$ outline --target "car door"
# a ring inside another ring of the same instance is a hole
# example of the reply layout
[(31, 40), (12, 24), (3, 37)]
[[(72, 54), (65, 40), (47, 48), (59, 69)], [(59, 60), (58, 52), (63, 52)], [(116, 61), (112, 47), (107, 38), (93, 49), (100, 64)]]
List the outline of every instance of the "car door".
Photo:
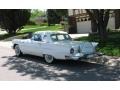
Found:
[(29, 45), (30, 53), (33, 55), (42, 56), (42, 51), (41, 47), (42, 43), (43, 42), (40, 34), (34, 34)]

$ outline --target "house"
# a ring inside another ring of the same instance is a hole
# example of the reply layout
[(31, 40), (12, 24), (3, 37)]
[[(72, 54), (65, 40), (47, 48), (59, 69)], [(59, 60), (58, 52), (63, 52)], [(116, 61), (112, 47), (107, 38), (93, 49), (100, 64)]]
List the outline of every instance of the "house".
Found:
[(32, 21), (39, 25), (43, 23), (46, 23), (47, 21), (47, 17), (43, 15), (44, 16), (39, 16), (32, 19), (30, 20)]
[[(91, 25), (91, 21), (90, 18), (85, 9), (69, 9), (68, 12), (68, 30), (66, 30), (70, 33), (91, 33), (92, 32), (91, 27), (92, 29)], [(110, 16), (107, 28), (111, 29), (115, 29), (115, 16), (113, 11), (111, 11), (110, 14)]]

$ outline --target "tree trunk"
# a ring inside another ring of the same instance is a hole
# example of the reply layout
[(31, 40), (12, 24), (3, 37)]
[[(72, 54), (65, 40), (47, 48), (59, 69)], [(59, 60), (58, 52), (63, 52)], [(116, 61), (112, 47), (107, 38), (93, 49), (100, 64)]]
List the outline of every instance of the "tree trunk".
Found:
[(16, 34), (16, 30), (10, 29), (8, 31), (9, 34), (14, 35)]
[(119, 29), (120, 25), (120, 9), (116, 9), (118, 10), (115, 10), (115, 29)]
[[(89, 9), (91, 10), (87, 9), (86, 10), (90, 17), (92, 21), (91, 24), (94, 24), (92, 26), (92, 30), (95, 30), (97, 28), (98, 29), (99, 39), (100, 37), (100, 42), (106, 42), (107, 38), (108, 37), (106, 28), (108, 23), (109, 17), (109, 15), (110, 9)], [(97, 27), (95, 27), (95, 25), (96, 23), (97, 25), (96, 24)]]
[(92, 33), (97, 32), (97, 24), (95, 20), (93, 18), (91, 21), (91, 27)]
[(100, 42), (106, 42), (107, 38), (108, 38), (107, 31), (107, 26), (109, 18), (109, 12), (110, 10), (109, 9), (105, 11), (106, 10), (101, 9), (99, 12), (98, 19), (97, 18), (98, 22), (99, 27), (98, 25), (99, 32)]
[(98, 23), (98, 31), (100, 39), (100, 42), (106, 42), (106, 41), (108, 37), (106, 27), (105, 28), (104, 24), (100, 23)]

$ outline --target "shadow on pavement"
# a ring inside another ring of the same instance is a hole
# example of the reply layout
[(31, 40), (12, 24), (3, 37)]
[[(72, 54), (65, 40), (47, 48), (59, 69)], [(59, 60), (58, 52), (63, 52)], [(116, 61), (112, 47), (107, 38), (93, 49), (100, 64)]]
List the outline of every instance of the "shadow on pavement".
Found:
[(86, 63), (87, 62), (73, 61), (59, 61), (59, 60), (52, 64), (49, 64), (45, 63), (43, 58), (27, 55), (26, 55), (22, 57), (9, 56), (5, 56), (1, 58), (7, 58), (7, 62), (4, 63), (3, 67), (7, 67), (11, 70), (16, 70), (18, 71), (16, 72), (21, 74), (21, 76), (30, 75), (31, 77), (31, 79), (37, 79), (37, 78), (41, 80), (57, 80), (76, 81), (105, 81), (120, 80), (120, 75), (119, 77), (120, 71), (120, 69), (116, 67), (109, 67), (96, 64)]

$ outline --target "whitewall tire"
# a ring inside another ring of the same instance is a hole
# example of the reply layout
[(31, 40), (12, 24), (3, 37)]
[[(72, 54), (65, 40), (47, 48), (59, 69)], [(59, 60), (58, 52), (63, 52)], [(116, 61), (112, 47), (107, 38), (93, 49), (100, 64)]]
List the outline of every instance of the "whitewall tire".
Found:
[(16, 56), (21, 56), (22, 54), (21, 50), (20, 49), (18, 44), (17, 46), (16, 44), (15, 49)]
[(44, 57), (46, 62), (49, 63), (53, 63), (54, 59), (55, 58), (51, 55), (49, 55), (45, 54)]

